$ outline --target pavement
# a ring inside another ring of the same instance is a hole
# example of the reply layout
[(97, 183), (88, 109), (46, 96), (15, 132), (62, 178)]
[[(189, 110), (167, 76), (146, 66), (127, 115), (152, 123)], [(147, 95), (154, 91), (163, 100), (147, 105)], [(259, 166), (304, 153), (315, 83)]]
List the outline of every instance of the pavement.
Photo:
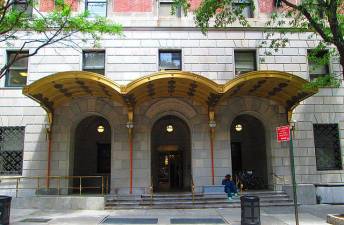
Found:
[[(140, 209), (118, 210), (64, 210), (66, 211), (27, 209), (11, 209), (11, 225), (37, 225), (41, 224), (68, 225), (84, 225), (107, 224), (144, 224), (145, 222), (159, 224), (172, 224), (173, 219), (186, 219), (189, 223), (184, 222), (184, 224), (215, 224), (219, 222), (209, 223), (209, 222), (222, 219), (222, 224), (240, 225), (241, 216), (241, 212), (240, 208), (211, 208), (207, 209)], [(322, 204), (320, 205), (304, 205), (299, 207), (299, 211), (300, 225), (321, 225), (326, 224), (326, 218), (327, 214), (344, 214), (344, 205), (328, 205)], [(294, 207), (265, 207), (260, 209), (261, 225), (295, 225), (294, 212)], [(22, 222), (29, 219), (51, 219), (46, 222), (39, 221)], [(187, 219), (198, 219), (198, 221), (193, 221)], [(201, 219), (209, 219), (206, 222)], [(116, 218), (114, 221), (112, 218)], [(179, 222), (175, 220), (174, 222)]]

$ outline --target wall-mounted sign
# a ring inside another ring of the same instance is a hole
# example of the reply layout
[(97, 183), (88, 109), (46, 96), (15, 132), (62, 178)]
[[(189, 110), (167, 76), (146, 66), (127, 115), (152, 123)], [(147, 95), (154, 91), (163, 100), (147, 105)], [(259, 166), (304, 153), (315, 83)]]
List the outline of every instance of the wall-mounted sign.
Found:
[(281, 126), (276, 128), (277, 137), (277, 141), (280, 142), (286, 141), (290, 141), (290, 129), (289, 125), (284, 125), (286, 126)]

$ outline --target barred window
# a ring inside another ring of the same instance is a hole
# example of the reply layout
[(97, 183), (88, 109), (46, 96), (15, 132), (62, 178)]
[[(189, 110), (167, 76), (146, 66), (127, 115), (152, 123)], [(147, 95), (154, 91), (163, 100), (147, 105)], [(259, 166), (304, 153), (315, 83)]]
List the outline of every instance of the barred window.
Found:
[(21, 175), (22, 173), (23, 150), (24, 146), (24, 133), (25, 127), (0, 127), (0, 175)]
[(338, 170), (342, 169), (341, 153), (339, 137), (338, 124), (313, 124), (314, 140), (315, 145), (316, 161), (317, 170)]

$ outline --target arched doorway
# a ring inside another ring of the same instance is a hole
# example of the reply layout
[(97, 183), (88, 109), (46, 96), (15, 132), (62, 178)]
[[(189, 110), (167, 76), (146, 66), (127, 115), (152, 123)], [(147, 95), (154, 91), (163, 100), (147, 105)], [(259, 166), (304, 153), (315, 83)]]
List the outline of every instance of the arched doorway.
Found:
[[(111, 129), (109, 123), (105, 118), (98, 116), (89, 116), (81, 121), (78, 125), (75, 131), (74, 154), (74, 159), (73, 176), (102, 176), (109, 178), (104, 180), (104, 184), (104, 185), (108, 186), (111, 172)], [(102, 182), (101, 178), (86, 178), (82, 180), (83, 193), (101, 193)], [(79, 187), (80, 183), (78, 179), (73, 179), (73, 187)], [(105, 184), (108, 180), (108, 185)], [(110, 190), (110, 187), (107, 189)]]
[(161, 192), (168, 191), (172, 192), (183, 191), (190, 191), (191, 177), (191, 149), (190, 132), (186, 123), (178, 117), (169, 115), (170, 116), (165, 116), (154, 123), (151, 133), (151, 170), (154, 192)]
[(263, 125), (260, 120), (253, 116), (244, 114), (236, 117), (233, 121), (231, 127), (231, 147), (232, 169), (233, 174), (236, 175), (244, 173), (242, 176), (249, 182), (247, 185), (249, 189), (263, 189), (268, 187), (267, 164), (267, 159), (265, 137), (265, 130)]

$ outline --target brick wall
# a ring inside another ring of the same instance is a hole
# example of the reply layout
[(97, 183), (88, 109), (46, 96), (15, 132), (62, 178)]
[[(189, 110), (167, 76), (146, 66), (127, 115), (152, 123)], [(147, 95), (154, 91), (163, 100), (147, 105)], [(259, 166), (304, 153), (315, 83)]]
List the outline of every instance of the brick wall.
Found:
[(113, 0), (113, 11), (116, 12), (151, 12), (153, 7), (151, 6), (153, 5), (152, 0)]

